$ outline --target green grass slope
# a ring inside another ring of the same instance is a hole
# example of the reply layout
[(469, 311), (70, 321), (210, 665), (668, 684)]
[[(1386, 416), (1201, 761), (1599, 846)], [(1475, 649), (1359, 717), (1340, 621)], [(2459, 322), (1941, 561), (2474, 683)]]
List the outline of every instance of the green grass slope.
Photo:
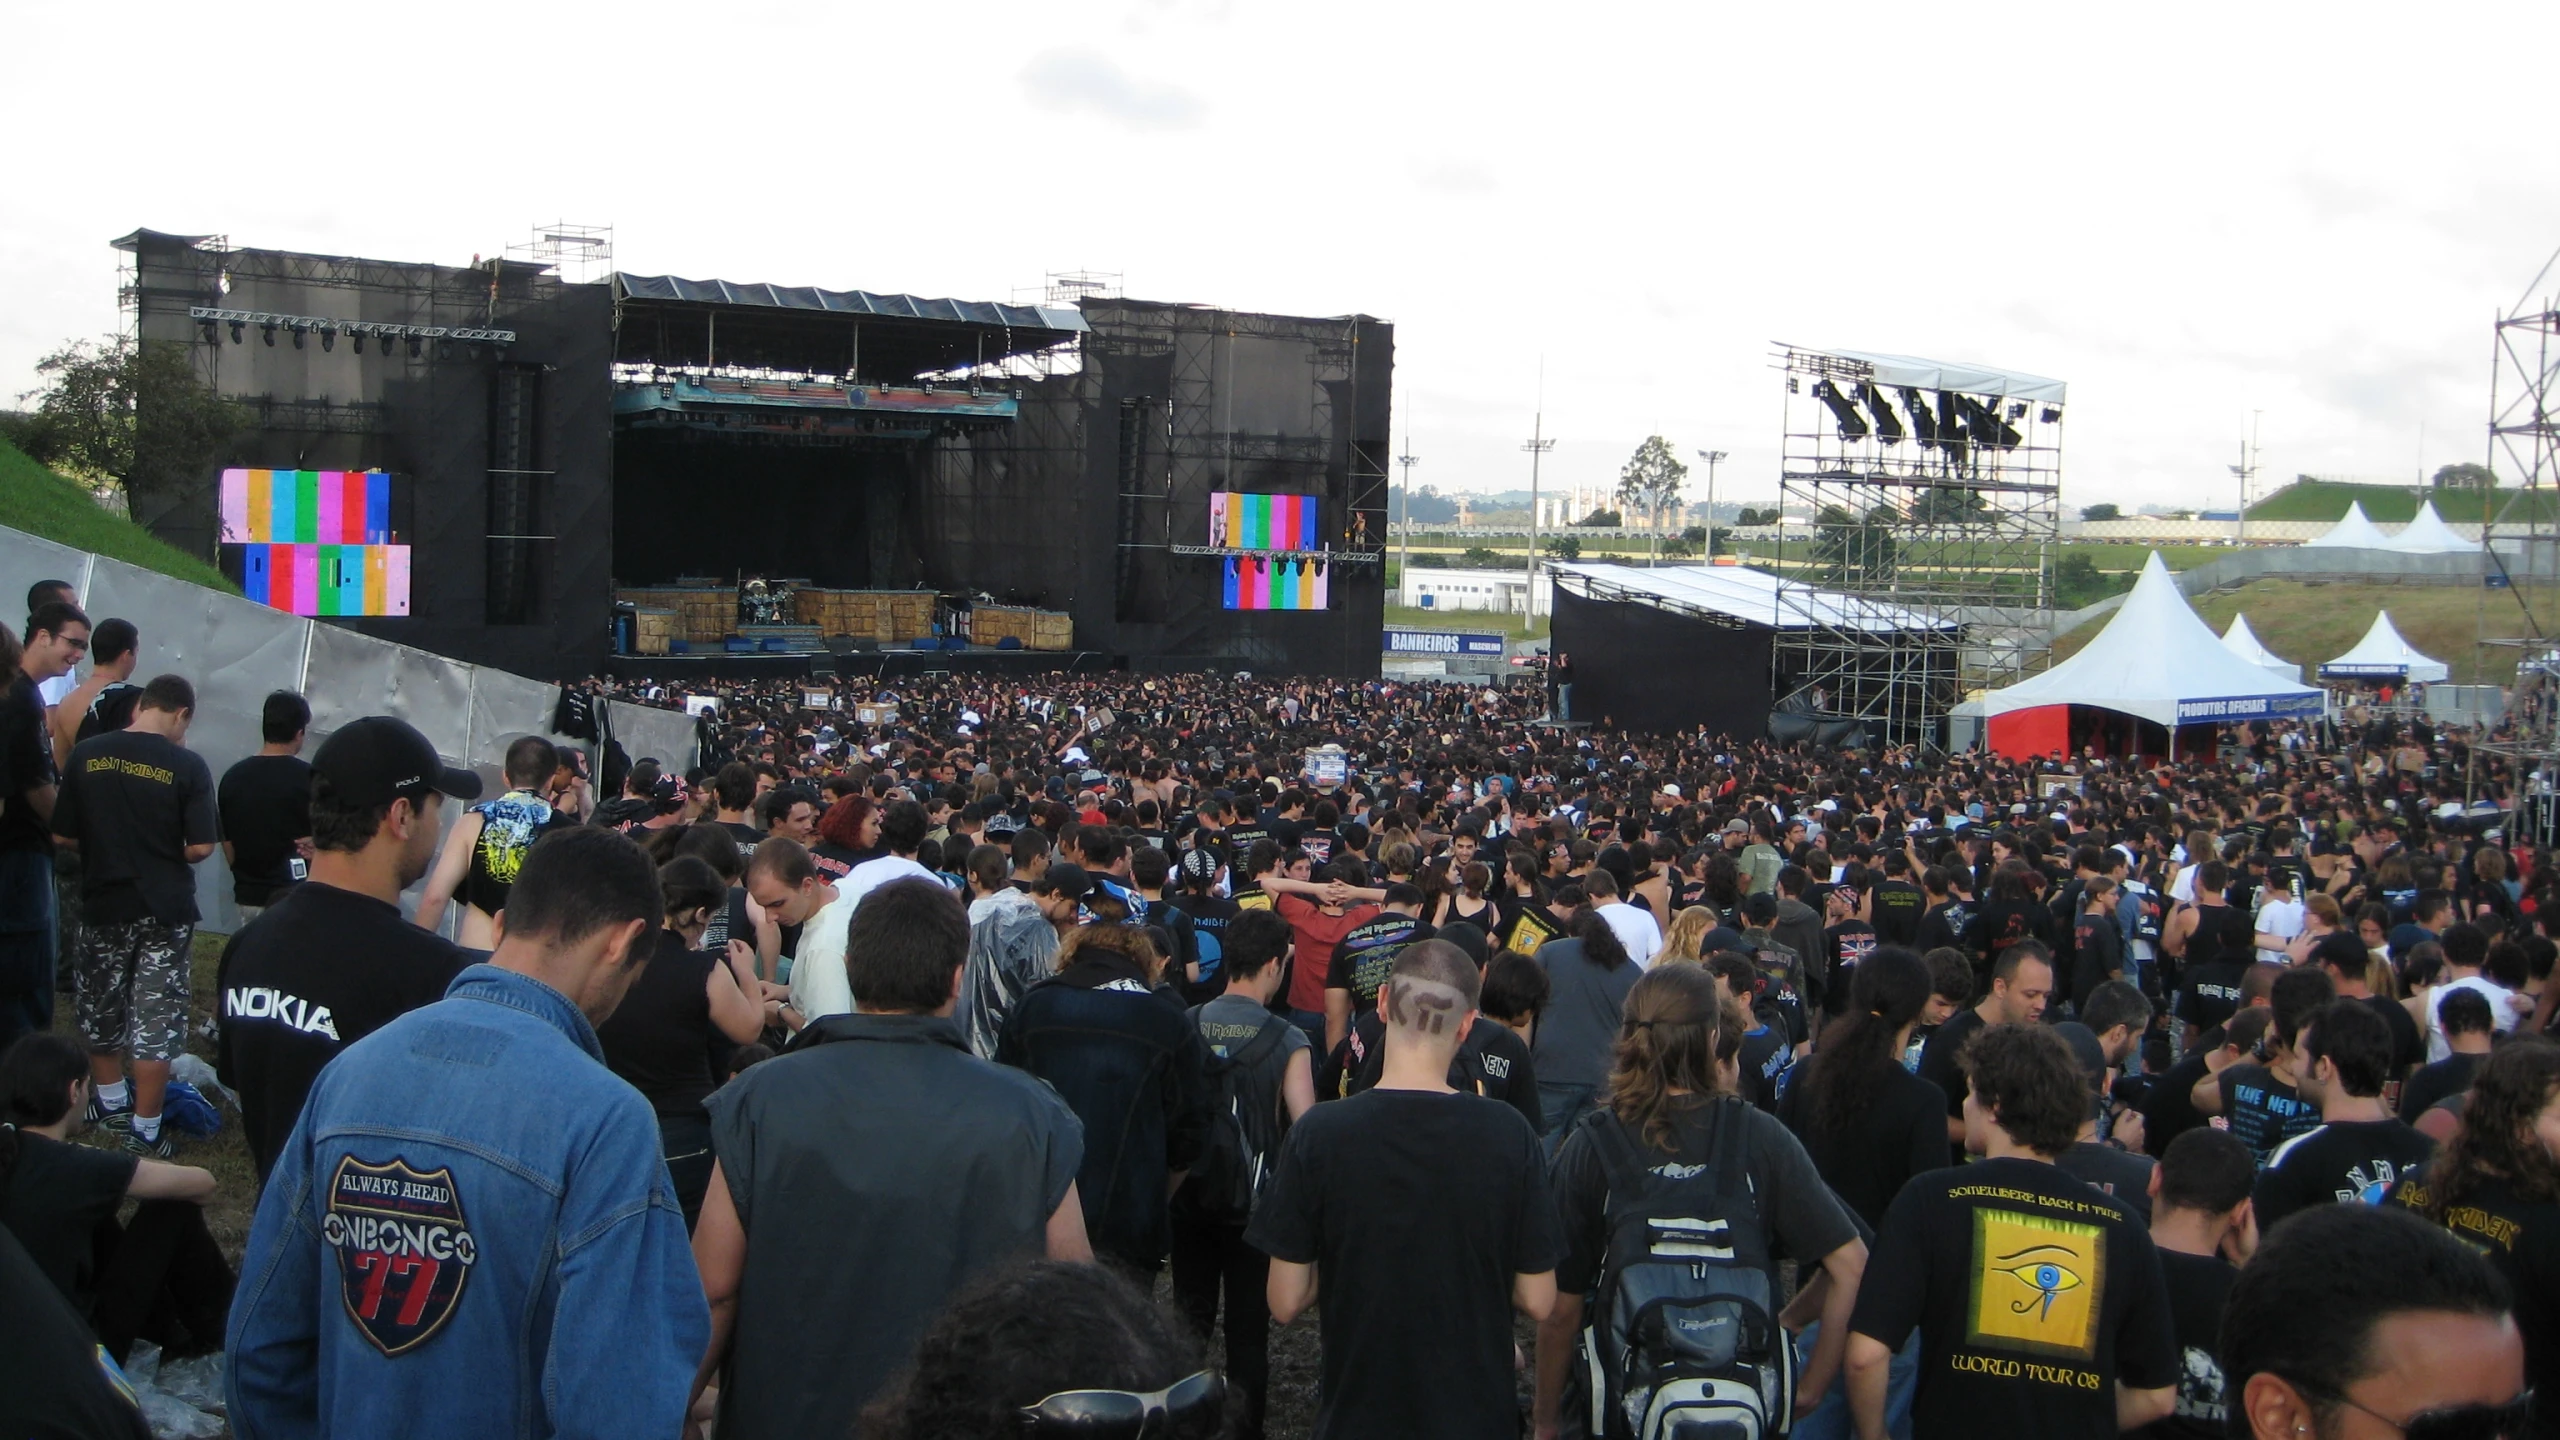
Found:
[(178, 579), (238, 595), (239, 591), (215, 567), (182, 552), (155, 537), (139, 525), (100, 508), (82, 487), (32, 460), (5, 441), (0, 441), (0, 523), (65, 545), (153, 570)]
[[(2403, 487), (2297, 480), (2251, 506), (2247, 514), (2251, 520), (2333, 522), (2343, 518), (2351, 502), (2360, 502), (2367, 517), (2378, 524), (2400, 524), (2413, 519), (2421, 499), (2434, 499), (2440, 516), (2450, 523), (2477, 524), (2483, 520), (2480, 499), (2476, 492), (2439, 491), (2417, 486)], [(2528, 507), (2521, 503), (2511, 512), (2505, 509), (2517, 494), (2503, 489), (2492, 493), (2492, 516), (2504, 515), (2510, 524), (2525, 519)], [(2552, 507), (2550, 496), (2532, 496), (2548, 517)]]
[[(2387, 609), (2402, 636), (2424, 653), (2449, 665), (2454, 683), (2512, 683), (2519, 655), (2513, 646), (2478, 647), (2477, 637), (2508, 638), (2529, 633), (2515, 591), (2454, 586), (2311, 584), (2287, 580), (2262, 580), (2206, 598), (2195, 608), (2218, 635), (2242, 612), (2263, 644), (2283, 658), (2303, 665), (2306, 681), (2315, 677), (2317, 665), (2349, 650), (2368, 630), (2378, 609)], [(2057, 661), (2077, 652), (2098, 634), (2112, 612), (2057, 640), (2052, 657)], [(2560, 592), (2536, 588), (2529, 593), (2536, 617), (2548, 628), (2560, 617)]]

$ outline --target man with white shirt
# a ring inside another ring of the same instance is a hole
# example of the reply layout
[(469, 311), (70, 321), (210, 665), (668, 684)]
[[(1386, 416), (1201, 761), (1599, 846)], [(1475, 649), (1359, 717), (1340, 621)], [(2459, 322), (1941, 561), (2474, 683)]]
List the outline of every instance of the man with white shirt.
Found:
[[(77, 607), (76, 589), (68, 581), (49, 579), (37, 582), (30, 588), (27, 598), (27, 613), (32, 616), (49, 604), (57, 603)], [(73, 669), (68, 669), (38, 683), (38, 690), (45, 708), (49, 711), (60, 705), (78, 683), (79, 678)]]
[(2519, 1019), (2518, 1009), (2509, 1002), (2516, 992), (2483, 974), (2489, 945), (2487, 933), (2476, 926), (2463, 921), (2446, 927), (2438, 938), (2444, 954), (2448, 978), (2430, 993), (2427, 1023), (2427, 1062), (2431, 1064), (2444, 1060), (2452, 1053), (2440, 1013), (2443, 998), (2458, 990), (2474, 990), (2489, 1001), (2494, 1028), (2501, 1034), (2513, 1031)]
[(838, 890), (819, 874), (806, 849), (794, 841), (776, 837), (758, 844), (744, 874), (748, 897), (779, 925), (802, 927), (789, 978), (791, 991), (784, 1018), (795, 1028), (827, 1015), (852, 1013), (854, 1005), (844, 961), (846, 935), (854, 905), (841, 902)]
[(856, 866), (834, 885), (840, 897), (852, 905), (858, 905), (863, 897), (879, 885), (903, 878), (940, 879), (920, 864), (915, 857), (930, 827), (924, 806), (912, 800), (898, 800), (883, 809), (879, 832), (880, 840), (890, 853)]
[(2288, 947), (2304, 928), (2305, 905), (2298, 892), (2290, 884), (2279, 888), (2272, 883), (2264, 893), (2268, 898), (2260, 908), (2255, 919), (2257, 957), (2262, 963), (2291, 964)]
[(1639, 968), (1648, 966), (1662, 947), (1662, 934), (1658, 923), (1647, 909), (1628, 904), (1619, 898), (1616, 882), (1608, 871), (1595, 868), (1582, 879), (1585, 895)]

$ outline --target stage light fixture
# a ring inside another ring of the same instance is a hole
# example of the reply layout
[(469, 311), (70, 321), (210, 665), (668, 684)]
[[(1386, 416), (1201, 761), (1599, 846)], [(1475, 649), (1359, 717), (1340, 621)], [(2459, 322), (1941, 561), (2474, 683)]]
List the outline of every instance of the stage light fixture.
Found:
[(2061, 421), (2062, 413), (2059, 407), (2048, 406), (2041, 411), (2039, 418), (2042, 423), (2055, 424)]
[(423, 338), (414, 334), (408, 337), (408, 350), (409, 358), (416, 359), (421, 357), (423, 349)]
[(264, 343), (270, 347), (275, 346), (277, 334), (277, 327), (271, 323), (261, 326)]
[(1788, 394), (1801, 394), (1799, 377), (1789, 376), (1787, 383)]
[(305, 341), (308, 327), (296, 325), (291, 328), (294, 349), (305, 349)]
[(205, 343), (212, 344), (218, 343), (219, 335), (216, 322), (210, 319), (206, 319), (199, 322), (200, 334)]
[(337, 333), (334, 327), (322, 327), (320, 331), (321, 346), (324, 351), (333, 351), (335, 338)]
[(1913, 430), (1923, 448), (1934, 448), (1939, 444), (1940, 434), (1935, 418), (1923, 393), (1917, 387), (1903, 386), (1899, 391), (1903, 405), (1910, 416)]
[(2009, 404), (2007, 419), (2013, 422), (2024, 419), (2028, 408), (2025, 402), (2014, 401)]
[(1860, 381), (1855, 388), (1856, 396), (1874, 416), (1879, 438), (1884, 444), (1897, 444), (1905, 437), (1905, 430), (1899, 418), (1878, 388), (1870, 382)]
[(231, 343), (237, 344), (244, 343), (244, 322), (235, 319), (229, 322)]

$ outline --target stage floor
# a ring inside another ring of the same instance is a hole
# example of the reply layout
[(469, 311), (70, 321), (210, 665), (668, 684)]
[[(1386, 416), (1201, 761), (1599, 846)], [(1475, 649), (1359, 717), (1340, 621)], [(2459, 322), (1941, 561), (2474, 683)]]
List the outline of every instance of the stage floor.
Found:
[(1059, 671), (1094, 673), (1127, 667), (1124, 658), (1094, 651), (1011, 651), (974, 649), (954, 652), (898, 650), (832, 655), (822, 653), (643, 655), (613, 655), (607, 660), (604, 673), (615, 678), (643, 678), (674, 683), (719, 679), (777, 680), (809, 677), (816, 673), (814, 661), (831, 658), (833, 675), (899, 677), (944, 673), (1026, 676)]

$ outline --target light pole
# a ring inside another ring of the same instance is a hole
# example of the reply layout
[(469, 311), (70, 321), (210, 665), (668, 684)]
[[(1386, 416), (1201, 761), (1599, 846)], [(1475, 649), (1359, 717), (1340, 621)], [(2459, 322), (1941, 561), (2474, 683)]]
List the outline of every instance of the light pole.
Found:
[(1716, 468), (1720, 462), (1730, 457), (1728, 452), (1712, 450), (1698, 450), (1697, 455), (1706, 462), (1709, 471), (1707, 485), (1707, 508), (1705, 558), (1711, 565), (1715, 550), (1715, 520)]
[(1399, 534), (1399, 604), (1403, 601), (1402, 589), (1409, 579), (1410, 503), (1412, 496), (1411, 467), (1419, 461), (1410, 451), (1410, 435), (1404, 451), (1395, 461), (1403, 469), (1402, 500)]
[(1533, 436), (1520, 447), (1532, 455), (1532, 493), (1524, 612), (1532, 623), (1535, 618), (1535, 577), (1539, 562), (1539, 527), (1540, 465), (1543, 455), (1554, 448), (1556, 440), (1543, 436), (1543, 418), (1541, 409), (1533, 423)]

